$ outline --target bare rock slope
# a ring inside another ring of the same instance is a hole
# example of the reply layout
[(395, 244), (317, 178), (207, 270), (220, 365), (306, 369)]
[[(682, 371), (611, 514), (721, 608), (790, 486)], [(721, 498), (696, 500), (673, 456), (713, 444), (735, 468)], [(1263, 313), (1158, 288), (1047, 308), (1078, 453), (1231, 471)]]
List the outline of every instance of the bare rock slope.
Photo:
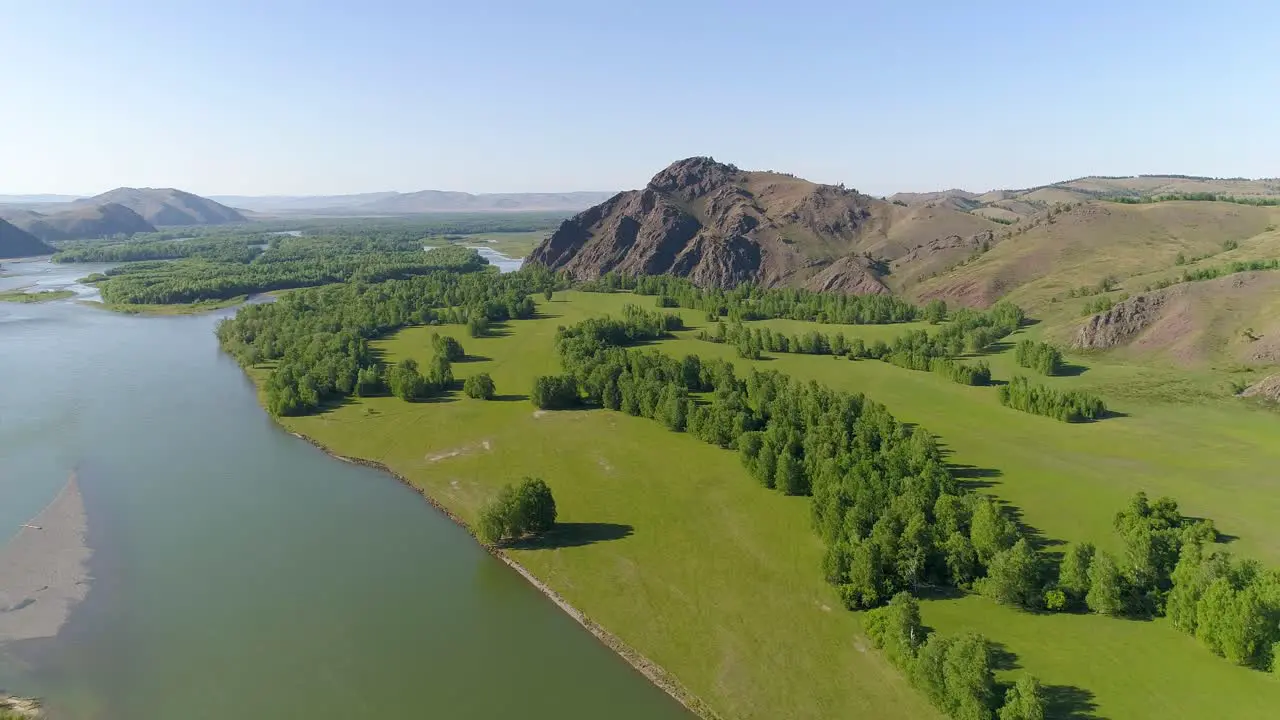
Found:
[[(940, 207), (924, 213), (835, 186), (818, 184), (777, 172), (748, 172), (706, 157), (695, 157), (676, 162), (654, 176), (644, 189), (622, 192), (568, 220), (532, 252), (528, 262), (563, 271), (578, 279), (591, 279), (611, 271), (684, 276), (703, 286), (730, 287), (749, 280), (767, 286), (787, 285), (865, 294), (889, 292), (891, 263), (947, 236), (991, 237), (992, 222), (976, 216)], [(979, 240), (953, 243), (962, 252)]]

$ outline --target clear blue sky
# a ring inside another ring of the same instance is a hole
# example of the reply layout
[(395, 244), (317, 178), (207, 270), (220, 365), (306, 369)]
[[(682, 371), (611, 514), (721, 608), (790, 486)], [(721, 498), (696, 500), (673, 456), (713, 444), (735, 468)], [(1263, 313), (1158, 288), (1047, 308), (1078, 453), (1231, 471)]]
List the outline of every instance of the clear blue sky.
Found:
[(0, 193), (93, 193), (119, 185), (174, 186), (205, 194), (298, 194), (398, 190), (537, 191), (636, 188), (673, 159), (704, 153), (745, 168), (782, 170), (879, 194), (901, 190), (1018, 187), (1084, 175), (1165, 172), (1227, 176), (1280, 176), (1280, 1), (916, 2), (684, 0), (570, 2), (557, 0), (416, 2), (255, 0), (251, 2), (0, 0)]

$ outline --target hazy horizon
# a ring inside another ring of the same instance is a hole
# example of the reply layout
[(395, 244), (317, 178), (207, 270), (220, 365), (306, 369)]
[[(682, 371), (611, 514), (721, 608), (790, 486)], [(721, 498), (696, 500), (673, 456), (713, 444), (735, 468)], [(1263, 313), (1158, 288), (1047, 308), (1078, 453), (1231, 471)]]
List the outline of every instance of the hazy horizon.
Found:
[(632, 7), (585, 2), (433, 4), (376, 2), (353, 7), (334, 2), (176, 3), (159, 12), (140, 0), (109, 4), (53, 0), (10, 7), (0, 31), (0, 76), (11, 111), (0, 117), (7, 175), (0, 193), (90, 196), (114, 187), (174, 187), (205, 196), (305, 196), (434, 190), (491, 193), (602, 191), (640, 187), (670, 161), (705, 154), (747, 169), (773, 169), (878, 195), (960, 188), (977, 192), (1038, 186), (1088, 175), (1180, 174), (1219, 177), (1275, 177), (1280, 166), (1280, 142), (1269, 127), (1280, 101), (1264, 90), (1277, 69), (1269, 30), (1280, 23), (1280, 5), (1240, 0), (1183, 8), (1145, 0), (1121, 6), (1086, 0), (1064, 7), (934, 3), (749, 2), (655, 3)]

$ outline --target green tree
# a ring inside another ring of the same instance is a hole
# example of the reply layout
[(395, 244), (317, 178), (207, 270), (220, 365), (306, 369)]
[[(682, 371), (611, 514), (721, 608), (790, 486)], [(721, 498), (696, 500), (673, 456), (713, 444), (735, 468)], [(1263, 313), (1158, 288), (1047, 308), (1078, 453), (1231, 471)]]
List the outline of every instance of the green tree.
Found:
[(419, 371), (417, 363), (411, 358), (405, 358), (398, 363), (387, 373), (387, 384), (392, 394), (404, 400), (414, 400), (423, 398), (428, 395), (428, 385), (425, 379)]
[(987, 577), (982, 580), (980, 586), (983, 594), (1003, 604), (1034, 607), (1042, 600), (1041, 565), (1039, 555), (1024, 538), (1018, 540), (1012, 547), (996, 554), (989, 564)]
[(465, 380), (463, 390), (468, 397), (485, 400), (492, 400), (495, 396), (496, 391), (494, 382), (488, 373), (478, 373), (478, 374), (470, 376)]
[(932, 324), (937, 324), (945, 320), (947, 313), (947, 306), (945, 301), (941, 299), (935, 299), (928, 302), (923, 309), (923, 316), (925, 320)]
[(892, 664), (900, 668), (910, 668), (915, 659), (917, 648), (926, 640), (920, 615), (918, 600), (906, 592), (900, 592), (894, 596), (886, 606), (870, 611), (867, 616), (866, 632), (875, 647), (883, 650)]
[(977, 503), (971, 521), (970, 538), (979, 560), (983, 564), (989, 563), (996, 554), (1010, 547), (1016, 542), (1018, 534), (1015, 526), (993, 501), (988, 498), (984, 498)]
[(990, 647), (985, 638), (974, 633), (964, 633), (956, 638), (948, 649), (943, 665), (943, 673), (948, 703), (946, 709), (956, 720), (990, 720), (995, 688), (991, 659)]
[(525, 477), (518, 488), (507, 484), (502, 487), (497, 496), (481, 510), (477, 533), (482, 540), (491, 544), (511, 540), (517, 540), (529, 534), (543, 533), (553, 528), (557, 517), (556, 505), (550, 489), (542, 479)]
[(1058, 585), (1072, 600), (1079, 601), (1083, 600), (1090, 587), (1089, 570), (1095, 554), (1095, 549), (1092, 543), (1085, 542), (1071, 545), (1065, 552), (1060, 568)]
[(435, 354), (443, 356), (451, 362), (457, 362), (462, 361), (465, 357), (465, 352), (462, 345), (454, 338), (449, 336), (442, 336), (437, 333), (433, 333), (431, 337), (432, 346)]
[(1123, 576), (1114, 558), (1110, 553), (1100, 552), (1095, 555), (1088, 571), (1090, 586), (1085, 598), (1088, 608), (1095, 613), (1116, 616), (1124, 612), (1124, 602), (1125, 588)]
[(1004, 704), (1000, 709), (998, 716), (999, 720), (1045, 720), (1045, 702), (1040, 682), (1035, 676), (1024, 673), (1006, 693)]

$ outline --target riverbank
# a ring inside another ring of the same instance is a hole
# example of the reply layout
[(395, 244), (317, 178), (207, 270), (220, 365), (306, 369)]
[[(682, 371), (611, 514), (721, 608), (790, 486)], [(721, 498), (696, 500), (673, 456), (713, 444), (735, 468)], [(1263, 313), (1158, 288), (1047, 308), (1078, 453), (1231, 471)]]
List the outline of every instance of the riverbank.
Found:
[(74, 297), (77, 293), (67, 290), (51, 290), (28, 292), (24, 289), (0, 292), (0, 302), (31, 303), (49, 302)]
[(616, 653), (651, 682), (686, 708), (705, 720), (721, 720), (719, 716), (697, 697), (686, 689), (668, 672), (631, 647), (571, 604), (563, 597), (539, 579), (501, 548), (481, 541), (472, 526), (461, 517), (428, 493), (426, 489), (382, 463), (368, 459), (342, 455), (313, 438), (283, 426), (291, 435), (310, 444), (336, 460), (368, 467), (384, 473), (416, 491), (427, 503), (463, 529), (490, 554), (505, 563), (612, 651)]
[(58, 495), (39, 513), (24, 525), (0, 550), (0, 642), (55, 637), (64, 624), (73, 606), (85, 598), (88, 588), (87, 562), (91, 553), (85, 541), (87, 526), (84, 504), (74, 473)]

